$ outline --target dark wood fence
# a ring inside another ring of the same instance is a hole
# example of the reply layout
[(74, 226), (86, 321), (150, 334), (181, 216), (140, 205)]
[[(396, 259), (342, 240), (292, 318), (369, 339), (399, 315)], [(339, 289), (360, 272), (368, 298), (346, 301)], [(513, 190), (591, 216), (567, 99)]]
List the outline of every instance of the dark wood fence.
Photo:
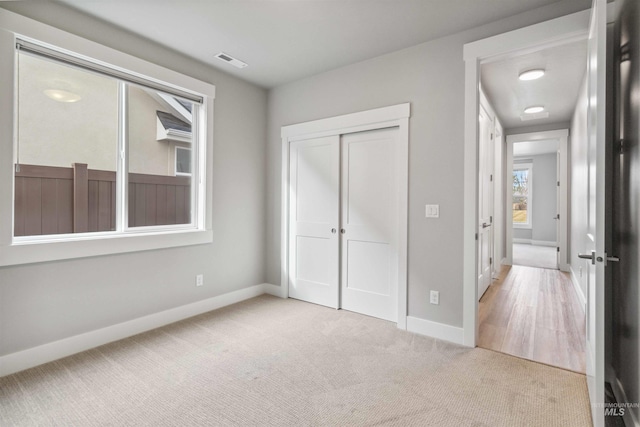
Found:
[[(116, 182), (115, 172), (88, 169), (86, 164), (74, 164), (72, 168), (53, 167), (30, 165), (20, 165), (20, 171), (15, 173), (15, 218), (14, 235), (18, 236), (106, 231), (115, 230)], [(129, 173), (128, 214), (129, 226), (142, 226), (190, 223), (190, 178), (139, 174)]]

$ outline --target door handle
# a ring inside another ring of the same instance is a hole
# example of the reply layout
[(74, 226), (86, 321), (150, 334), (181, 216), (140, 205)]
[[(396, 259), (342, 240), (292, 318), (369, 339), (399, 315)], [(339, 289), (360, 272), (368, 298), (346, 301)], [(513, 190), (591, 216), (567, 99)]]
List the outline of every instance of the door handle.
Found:
[(332, 234), (335, 234), (337, 232), (336, 228), (332, 228), (331, 231)]
[(340, 231), (341, 234), (345, 234), (346, 232), (347, 231), (343, 228), (341, 228)]
[(597, 257), (597, 261), (599, 262), (603, 262), (605, 267), (606, 265), (607, 267), (608, 262), (618, 262), (621, 260), (616, 256), (607, 256), (606, 252), (604, 255), (604, 257)]
[(487, 228), (491, 226), (491, 224), (485, 223), (482, 224), (482, 225), (483, 230), (485, 228)]
[(591, 264), (594, 265), (595, 265), (596, 260), (595, 251), (592, 251), (591, 254), (583, 254), (579, 253), (578, 256), (578, 257), (583, 259), (587, 259), (591, 260)]
[(592, 265), (595, 265), (596, 261), (599, 262), (603, 262), (605, 267), (606, 266), (608, 262), (618, 262), (621, 260), (616, 256), (608, 256), (605, 252), (604, 256), (600, 256), (596, 257), (595, 252), (596, 251), (592, 251), (591, 254), (578, 254), (578, 257), (584, 259), (590, 259)]

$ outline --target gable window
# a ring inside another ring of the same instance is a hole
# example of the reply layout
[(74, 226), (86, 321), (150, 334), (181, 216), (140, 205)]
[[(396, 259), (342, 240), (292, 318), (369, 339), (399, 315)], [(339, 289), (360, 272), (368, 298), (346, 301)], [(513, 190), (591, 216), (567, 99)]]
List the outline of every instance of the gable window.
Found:
[(513, 167), (513, 175), (512, 179), (513, 183), (512, 191), (513, 215), (513, 226), (517, 228), (531, 228), (532, 222), (531, 218), (532, 208), (532, 164), (528, 163), (516, 163)]
[[(210, 221), (210, 202), (207, 198), (207, 156), (212, 118), (213, 86), (74, 36), (61, 37), (59, 46), (13, 34), (12, 50), (13, 100), (12, 126), (3, 133), (3, 140), (13, 143), (2, 147), (4, 154), (10, 149), (11, 188), (6, 188), (0, 194), (11, 195), (12, 199), (3, 201), (0, 216), (6, 226), (0, 227), (0, 265), (4, 265), (211, 242)], [(83, 51), (98, 54), (93, 58), (63, 45), (69, 40)], [(0, 41), (1, 54), (8, 53), (9, 45), (4, 39)], [(115, 63), (106, 62), (104, 58), (115, 59)]]

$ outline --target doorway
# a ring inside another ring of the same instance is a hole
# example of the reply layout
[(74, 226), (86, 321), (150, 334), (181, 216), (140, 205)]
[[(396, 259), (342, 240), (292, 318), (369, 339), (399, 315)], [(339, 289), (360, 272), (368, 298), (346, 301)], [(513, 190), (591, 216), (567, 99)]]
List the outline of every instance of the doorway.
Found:
[(506, 159), (506, 173), (509, 184), (505, 188), (507, 213), (506, 222), (508, 227), (505, 244), (505, 264), (554, 269), (569, 272), (568, 251), (568, 209), (570, 197), (568, 146), (569, 129), (512, 134), (507, 136)]
[[(478, 346), (582, 373), (586, 371), (584, 309), (572, 278), (568, 273), (567, 214), (569, 195), (568, 174), (568, 138), (587, 65), (587, 40), (583, 39), (559, 42), (553, 45), (513, 52), (502, 57), (488, 60), (480, 65), (480, 96), (478, 122), (478, 206), (479, 210), (478, 237), (478, 257), (482, 265), (485, 242), (485, 228), (489, 232), (498, 225), (484, 218), (482, 214), (484, 206), (494, 206), (493, 194), (502, 194), (503, 204), (499, 207), (504, 213), (502, 226), (506, 231), (504, 240), (496, 243), (502, 262), (497, 268), (498, 276), (483, 294), (483, 274), (479, 273)], [(494, 112), (494, 122), (501, 123), (507, 138), (502, 141), (504, 157), (493, 164), (484, 159), (492, 158), (495, 147), (487, 146), (485, 110)], [(488, 178), (491, 173), (502, 174), (502, 183), (499, 187)], [(485, 191), (486, 186), (493, 186), (493, 191)]]

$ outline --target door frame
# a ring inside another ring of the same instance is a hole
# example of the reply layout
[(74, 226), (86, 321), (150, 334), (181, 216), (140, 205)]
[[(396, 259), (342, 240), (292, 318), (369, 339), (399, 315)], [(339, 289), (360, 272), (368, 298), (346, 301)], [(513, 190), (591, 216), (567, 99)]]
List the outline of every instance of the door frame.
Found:
[(282, 149), (281, 206), (281, 272), (280, 295), (283, 299), (289, 297), (289, 268), (288, 264), (289, 256), (289, 151), (290, 143), (302, 140), (327, 136), (337, 136), (345, 134), (396, 127), (399, 129), (397, 144), (399, 210), (398, 233), (398, 307), (397, 326), (401, 329), (406, 329), (407, 317), (407, 274), (408, 230), (408, 158), (410, 103), (396, 105), (285, 126), (281, 128)]
[(568, 43), (587, 39), (589, 26), (590, 10), (586, 10), (466, 44), (463, 50), (463, 57), (465, 64), (464, 175), (463, 272), (463, 344), (470, 347), (476, 347), (478, 329), (477, 264), (478, 249), (476, 238), (478, 227), (478, 131), (480, 64)]
[[(508, 135), (507, 137), (506, 164), (506, 177), (512, 176), (513, 170), (513, 144), (517, 142), (523, 142), (554, 139), (559, 141), (558, 149), (559, 153), (557, 160), (560, 168), (560, 173), (557, 179), (560, 184), (557, 189), (560, 202), (557, 207), (557, 212), (560, 216), (557, 239), (557, 244), (559, 248), (558, 266), (561, 271), (569, 272), (568, 253), (567, 249), (568, 235), (568, 203), (569, 197), (568, 174), (568, 143), (569, 129), (559, 129), (561, 130), (546, 131)], [(506, 265), (512, 265), (513, 233), (513, 213), (511, 209), (507, 209), (507, 214), (505, 219), (506, 229)], [(507, 186), (506, 206), (512, 206), (512, 195)], [(504, 183), (511, 182), (507, 179)]]

